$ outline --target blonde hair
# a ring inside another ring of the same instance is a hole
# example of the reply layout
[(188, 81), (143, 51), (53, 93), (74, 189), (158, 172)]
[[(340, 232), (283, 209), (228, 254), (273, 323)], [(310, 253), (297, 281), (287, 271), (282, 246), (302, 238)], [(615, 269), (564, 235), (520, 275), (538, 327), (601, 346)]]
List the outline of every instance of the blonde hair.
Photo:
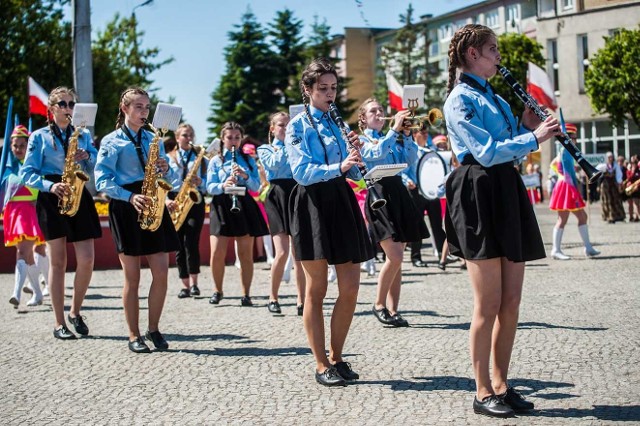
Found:
[(359, 105), (358, 112), (358, 126), (362, 133), (366, 127), (366, 116), (365, 118), (366, 110), (366, 105), (373, 102), (380, 104), (380, 103), (376, 98), (372, 97), (371, 97), (364, 100), (360, 106)]
[(195, 133), (194, 129), (190, 124), (186, 123), (181, 123), (177, 128), (175, 132), (174, 132), (176, 139), (177, 139), (180, 134), (181, 134), (183, 130), (189, 130), (192, 132), (193, 136), (192, 141), (195, 142)]
[(280, 111), (274, 113), (270, 115), (269, 120), (268, 141), (269, 144), (273, 143), (271, 137), (272, 133), (271, 128), (275, 125), (277, 120), (281, 117), (285, 117), (288, 119), (290, 118), (288, 113)]
[(473, 24), (469, 24), (462, 27), (456, 31), (451, 40), (448, 51), (449, 65), (449, 74), (447, 86), (447, 96), (455, 85), (457, 69), (467, 65), (466, 51), (470, 47), (479, 49), (492, 37), (496, 36), (494, 32), (490, 28), (483, 25)]
[(119, 110), (115, 127), (116, 129), (120, 128), (124, 124), (125, 116), (124, 112), (122, 110), (123, 107), (128, 106), (132, 103), (134, 97), (139, 95), (143, 95), (150, 98), (148, 93), (143, 89), (139, 87), (129, 87), (121, 94), (119, 106)]

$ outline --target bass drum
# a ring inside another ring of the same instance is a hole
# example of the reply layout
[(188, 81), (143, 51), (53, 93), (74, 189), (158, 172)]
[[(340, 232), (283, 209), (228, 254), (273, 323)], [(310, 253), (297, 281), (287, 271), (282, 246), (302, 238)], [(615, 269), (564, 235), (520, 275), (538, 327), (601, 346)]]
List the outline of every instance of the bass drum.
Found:
[(438, 198), (438, 189), (444, 182), (445, 178), (449, 172), (449, 167), (452, 151), (427, 151), (419, 161), (417, 170), (418, 186), (420, 192), (426, 199), (433, 200)]

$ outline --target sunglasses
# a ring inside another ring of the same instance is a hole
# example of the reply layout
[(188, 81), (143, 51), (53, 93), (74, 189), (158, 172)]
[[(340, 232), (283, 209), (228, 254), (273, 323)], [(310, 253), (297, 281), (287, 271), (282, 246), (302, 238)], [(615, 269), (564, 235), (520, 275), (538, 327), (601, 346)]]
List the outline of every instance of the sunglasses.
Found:
[(73, 109), (76, 103), (74, 101), (70, 101), (68, 104), (66, 101), (63, 100), (58, 102), (57, 103), (56, 105), (63, 109), (66, 108)]

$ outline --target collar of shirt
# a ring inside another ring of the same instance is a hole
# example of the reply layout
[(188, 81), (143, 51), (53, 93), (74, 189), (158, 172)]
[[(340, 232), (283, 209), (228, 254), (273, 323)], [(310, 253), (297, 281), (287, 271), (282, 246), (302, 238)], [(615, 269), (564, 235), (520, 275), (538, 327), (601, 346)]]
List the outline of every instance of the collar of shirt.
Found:
[(372, 129), (368, 128), (364, 130), (364, 133), (368, 136), (374, 139), (379, 139), (383, 137), (384, 137), (384, 133), (382, 131), (378, 131), (374, 129)]
[(465, 73), (463, 74), (467, 76), (478, 82), (479, 86), (485, 88), (487, 91), (491, 87), (488, 82), (488, 80), (486, 80), (476, 75), (469, 73)]
[(328, 113), (322, 111), (310, 105), (309, 108), (311, 115), (315, 120), (319, 122), (324, 118), (328, 119), (329, 121), (329, 117)]
[(283, 148), (285, 145), (283, 141), (276, 139), (274, 139), (272, 143), (272, 146), (279, 148)]

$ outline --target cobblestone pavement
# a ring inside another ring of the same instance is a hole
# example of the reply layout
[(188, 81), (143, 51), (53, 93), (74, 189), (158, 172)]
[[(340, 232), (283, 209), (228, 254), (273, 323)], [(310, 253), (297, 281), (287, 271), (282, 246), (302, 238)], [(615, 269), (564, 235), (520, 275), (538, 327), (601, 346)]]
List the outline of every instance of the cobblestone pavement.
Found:
[[(436, 268), (414, 268), (406, 258), (401, 311), (412, 327), (403, 329), (383, 328), (370, 313), (375, 291), (375, 279), (363, 277), (356, 314), (346, 346), (346, 358), (361, 375), (360, 381), (345, 388), (331, 389), (318, 386), (313, 379), (314, 363), (299, 318), (295, 312), (295, 285), (282, 284), (283, 316), (273, 316), (267, 312), (269, 274), (264, 263), (257, 263), (253, 289), (255, 308), (241, 307), (238, 271), (232, 266), (226, 268), (225, 297), (217, 307), (207, 303), (212, 290), (210, 270), (202, 269), (202, 298), (177, 299), (178, 281), (176, 268), (170, 270), (170, 287), (161, 326), (171, 346), (169, 352), (136, 355), (127, 350), (125, 321), (120, 298), (122, 275), (120, 270), (95, 272), (83, 311), (92, 336), (67, 343), (52, 337), (53, 317), (48, 299), (42, 307), (13, 309), (8, 302), (14, 276), (0, 275), (3, 302), (0, 306), (0, 321), (5, 325), (0, 354), (0, 420), (1, 424), (338, 424), (599, 424), (619, 422), (640, 423), (640, 369), (638, 267), (640, 259), (640, 225), (632, 223), (603, 224), (596, 204), (592, 209), (591, 236), (602, 255), (595, 259), (584, 258), (575, 219), (571, 218), (565, 234), (564, 249), (574, 260), (566, 262), (545, 259), (527, 264), (520, 322), (510, 373), (511, 380), (537, 407), (531, 414), (501, 421), (475, 415), (471, 408), (474, 386), (468, 352), (468, 332), (472, 303), (467, 275), (455, 263), (444, 272)], [(554, 216), (544, 205), (536, 208), (548, 253)], [(145, 329), (149, 272), (143, 272), (141, 330)], [(329, 314), (336, 295), (336, 286), (331, 284), (324, 313)]]

